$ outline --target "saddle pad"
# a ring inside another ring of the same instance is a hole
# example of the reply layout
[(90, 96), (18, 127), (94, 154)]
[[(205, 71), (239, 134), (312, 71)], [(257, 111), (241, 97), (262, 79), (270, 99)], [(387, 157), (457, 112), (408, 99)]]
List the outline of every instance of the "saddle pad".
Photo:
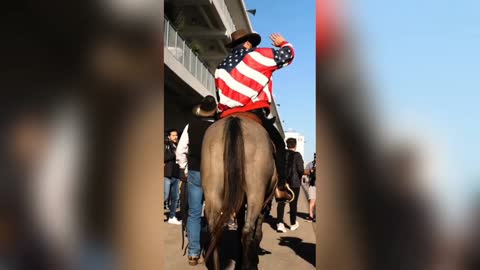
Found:
[[(250, 112), (237, 112), (239, 113), (234, 113), (226, 117), (226, 118), (231, 117), (247, 118), (254, 121), (258, 124), (263, 127), (261, 119), (255, 114)], [(273, 152), (274, 158), (276, 155), (276, 149), (275, 145), (272, 140), (270, 140), (273, 148)]]
[(234, 117), (247, 118), (254, 121), (263, 127), (261, 119), (256, 115), (254, 113), (248, 112), (241, 112), (237, 113), (234, 113), (226, 117)]

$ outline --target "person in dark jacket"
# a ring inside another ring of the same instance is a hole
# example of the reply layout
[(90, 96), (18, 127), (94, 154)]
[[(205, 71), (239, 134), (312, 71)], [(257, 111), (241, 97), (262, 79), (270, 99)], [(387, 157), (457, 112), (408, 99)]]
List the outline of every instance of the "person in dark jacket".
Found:
[(203, 204), (203, 192), (201, 175), (200, 171), (202, 147), (203, 138), (207, 129), (213, 124), (217, 105), (213, 96), (206, 96), (201, 103), (193, 108), (193, 113), (196, 117), (187, 125), (182, 133), (177, 149), (177, 160), (180, 166), (180, 179), (187, 183), (188, 209), (188, 214), (186, 226), (188, 239), (189, 243), (188, 248), (188, 260), (190, 265), (194, 266), (199, 263), (201, 252), (201, 243), (200, 239)]
[[(304, 174), (304, 162), (301, 154), (295, 151), (296, 149), (297, 142), (295, 138), (288, 138), (286, 141), (288, 149), (286, 155), (286, 181), (294, 193), (294, 200), (289, 203), (290, 211), (290, 229), (293, 231), (299, 228), (299, 224), (296, 220), (297, 210), (298, 197), (300, 192), (301, 179)], [(285, 203), (279, 203), (277, 206), (277, 231), (282, 232), (286, 232), (283, 219), (285, 207)]]
[(179, 166), (176, 160), (176, 148), (178, 140), (178, 131), (174, 129), (168, 131), (168, 140), (165, 144), (164, 165), (164, 203), (167, 204), (168, 203), (168, 199), (170, 196), (170, 211), (168, 221), (168, 223), (173, 224), (180, 225), (181, 223), (176, 217), (177, 204), (179, 197)]

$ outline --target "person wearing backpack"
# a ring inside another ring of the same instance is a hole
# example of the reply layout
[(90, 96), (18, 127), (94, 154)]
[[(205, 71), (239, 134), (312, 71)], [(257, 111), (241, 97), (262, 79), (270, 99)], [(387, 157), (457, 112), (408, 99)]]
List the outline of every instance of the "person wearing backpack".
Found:
[[(286, 177), (286, 181), (289, 186), (294, 193), (294, 199), (289, 203), (290, 211), (290, 229), (293, 231), (299, 228), (299, 224), (296, 219), (297, 211), (298, 197), (300, 193), (301, 179), (304, 173), (304, 168), (303, 166), (304, 162), (302, 157), (300, 153), (296, 152), (296, 148), (297, 142), (295, 138), (288, 138), (286, 142), (288, 150), (286, 152), (286, 171), (285, 173)], [(284, 217), (285, 205), (287, 203), (278, 203), (277, 206), (277, 231), (285, 233), (287, 231), (284, 224), (283, 217)]]

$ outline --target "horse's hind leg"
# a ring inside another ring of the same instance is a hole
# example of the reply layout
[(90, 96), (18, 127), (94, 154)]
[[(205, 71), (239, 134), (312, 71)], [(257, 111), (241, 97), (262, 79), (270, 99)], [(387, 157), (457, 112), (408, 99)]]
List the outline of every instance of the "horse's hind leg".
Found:
[(220, 263), (219, 252), (218, 248), (219, 247), (215, 248), (213, 254), (214, 270), (220, 270)]
[[(221, 204), (220, 194), (210, 193), (205, 193), (205, 215), (207, 219), (209, 231), (210, 235), (207, 247), (208, 252), (210, 245), (214, 244), (216, 247), (212, 251), (211, 255), (208, 259), (209, 261), (212, 260), (210, 265), (216, 270), (220, 267), (219, 263), (218, 248), (218, 243), (219, 245), (218, 239), (212, 239), (212, 231), (215, 227), (216, 221), (220, 214), (222, 205)], [(212, 241), (217, 241), (213, 244)]]
[(254, 238), (257, 246), (259, 250), (260, 248), (260, 243), (263, 237), (263, 233), (262, 226), (265, 216), (264, 212), (263, 214), (262, 212), (257, 219)]
[(258, 245), (259, 243), (256, 239), (256, 229), (259, 215), (260, 215), (262, 205), (257, 202), (252, 202), (252, 200), (248, 200), (247, 213), (244, 226), (242, 230), (242, 265), (241, 269), (247, 270), (254, 270), (258, 269), (259, 258), (258, 257)]

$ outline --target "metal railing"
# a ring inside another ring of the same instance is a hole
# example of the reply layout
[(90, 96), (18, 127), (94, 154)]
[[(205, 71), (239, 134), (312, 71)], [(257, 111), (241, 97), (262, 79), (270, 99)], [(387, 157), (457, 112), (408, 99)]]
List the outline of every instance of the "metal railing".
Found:
[(172, 26), (168, 20), (164, 17), (164, 46), (172, 56), (178, 60), (201, 84), (215, 96), (215, 88), (214, 77), (205, 65), (192, 50), (185, 41)]
[(212, 1), (217, 7), (224, 16), (226, 20), (226, 35), (229, 36), (232, 32), (236, 30), (236, 28), (229, 11), (224, 0), (212, 0)]

